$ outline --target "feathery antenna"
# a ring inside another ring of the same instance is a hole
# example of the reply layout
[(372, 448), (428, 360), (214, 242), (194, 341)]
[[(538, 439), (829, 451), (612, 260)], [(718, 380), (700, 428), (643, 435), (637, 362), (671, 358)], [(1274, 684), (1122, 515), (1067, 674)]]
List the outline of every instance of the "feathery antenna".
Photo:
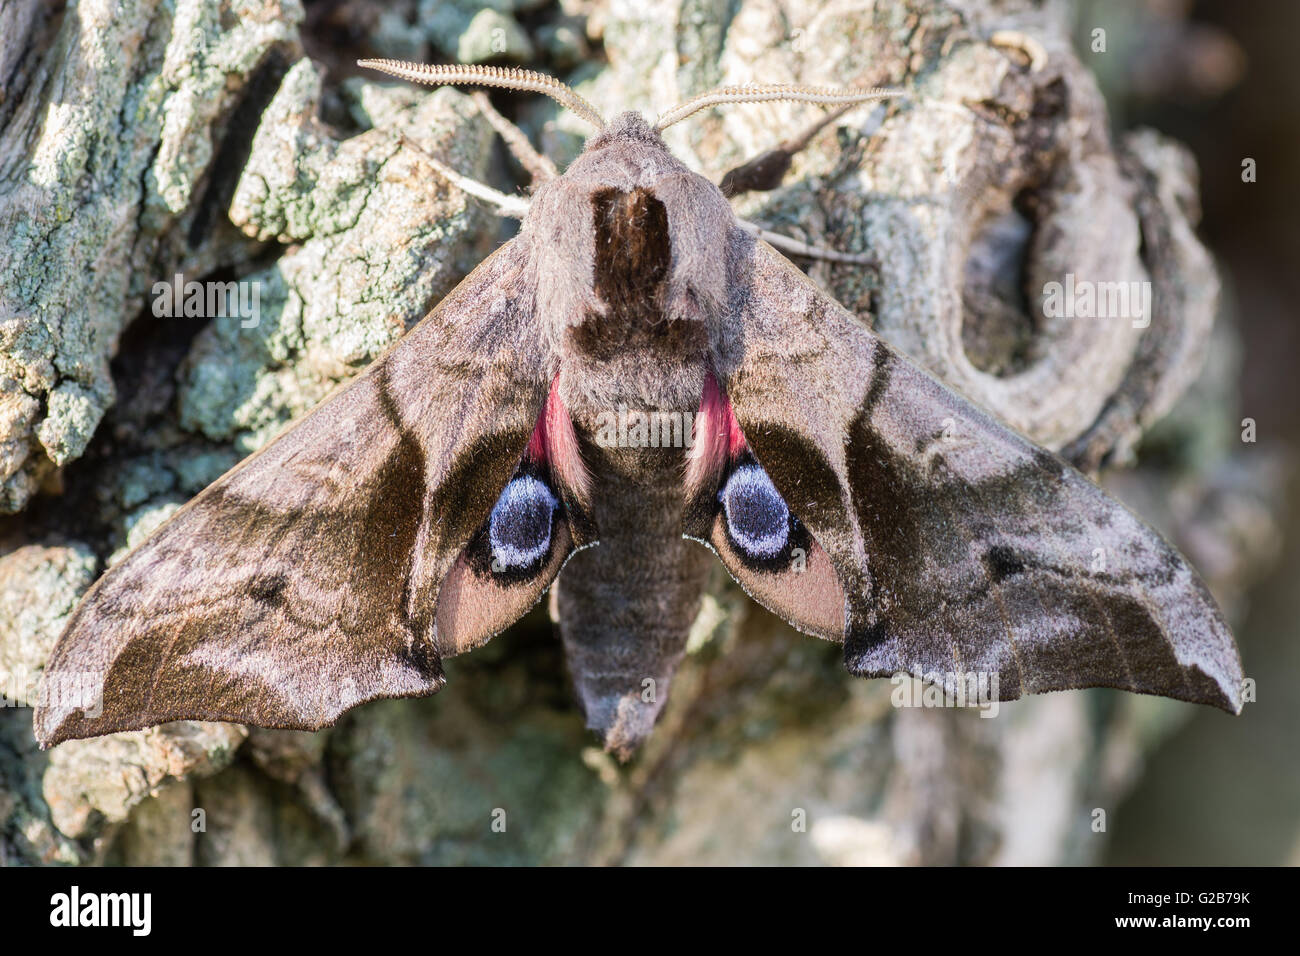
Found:
[(605, 121), (592, 105), (568, 86), (555, 78), (536, 72), (520, 69), (457, 64), (433, 65), (386, 59), (365, 59), (357, 61), (358, 66), (377, 70), (409, 81), (431, 85), (474, 85), (507, 88), (520, 91), (541, 93), (553, 99), (599, 129), (605, 127)]
[(787, 84), (754, 84), (718, 88), (695, 97), (674, 107), (659, 117), (655, 128), (660, 132), (703, 109), (722, 104), (779, 101), (796, 101), (831, 105), (854, 104), (892, 97), (904, 97), (908, 95), (904, 90), (885, 88), (818, 87)]

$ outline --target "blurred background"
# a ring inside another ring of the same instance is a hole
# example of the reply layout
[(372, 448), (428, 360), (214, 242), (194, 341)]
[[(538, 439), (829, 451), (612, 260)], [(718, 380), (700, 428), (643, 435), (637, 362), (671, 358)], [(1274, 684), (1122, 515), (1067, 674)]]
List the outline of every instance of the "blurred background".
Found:
[[(1300, 446), (1300, 315), (1295, 304), (1300, 301), (1300, 194), (1293, 178), (1300, 167), (1300, 73), (1292, 40), (1300, 26), (1300, 6), (1287, 0), (1202, 0), (1150, 0), (1144, 3), (1082, 3), (1078, 21), (1079, 54), (1095, 69), (1109, 100), (1115, 126), (1150, 125), (1189, 145), (1201, 169), (1202, 237), (1219, 260), (1224, 287), (1223, 314), (1229, 315), (1241, 337), (1240, 408), (1259, 425), (1258, 449), (1294, 463), (1294, 449)], [(1276, 565), (1248, 591), (1239, 638), (1247, 673), (1259, 683), (1259, 701), (1249, 706), (1249, 720), (1227, 721), (1199, 711), (1150, 757), (1143, 778), (1121, 807), (1105, 862), (1124, 864), (1300, 864), (1300, 696), (1294, 691), (1300, 664), (1300, 492), (1292, 473), (1277, 517), (1284, 531)], [(1112, 30), (1111, 36), (1128, 36), (1126, 56), (1088, 58), (1087, 41), (1092, 24), (1129, 19), (1134, 31)], [(1256, 159), (1257, 182), (1242, 182), (1242, 162)]]

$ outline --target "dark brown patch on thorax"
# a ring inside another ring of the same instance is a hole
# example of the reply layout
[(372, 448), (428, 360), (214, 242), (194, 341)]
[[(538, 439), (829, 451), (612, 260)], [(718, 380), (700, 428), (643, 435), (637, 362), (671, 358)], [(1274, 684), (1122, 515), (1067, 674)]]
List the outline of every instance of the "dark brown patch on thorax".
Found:
[(702, 352), (707, 342), (707, 333), (701, 323), (672, 317), (668, 308), (672, 255), (667, 209), (650, 191), (640, 188), (625, 192), (611, 187), (596, 191), (592, 196), (595, 239), (594, 290), (605, 306), (604, 315), (589, 313), (569, 333), (572, 345), (593, 358), (607, 360), (629, 349), (650, 346), (666, 358)]

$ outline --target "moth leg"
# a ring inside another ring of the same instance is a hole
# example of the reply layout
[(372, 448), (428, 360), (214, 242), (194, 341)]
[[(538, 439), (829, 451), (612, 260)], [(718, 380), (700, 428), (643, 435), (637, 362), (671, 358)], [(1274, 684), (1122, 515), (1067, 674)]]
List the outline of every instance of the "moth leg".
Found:
[(530, 175), (534, 187), (559, 175), (555, 164), (547, 157), (535, 149), (523, 131), (515, 124), (503, 116), (495, 109), (486, 93), (482, 91), (477, 91), (472, 94), (472, 98), (488, 122), (501, 137), (512, 155)]
[(777, 188), (790, 168), (793, 157), (810, 143), (812, 138), (829, 124), (860, 104), (846, 104), (824, 115), (801, 134), (786, 140), (777, 147), (729, 170), (722, 178), (719, 187), (725, 197), (729, 198), (751, 191), (769, 191)]
[(784, 252), (809, 258), (833, 262), (866, 265), (876, 265), (876, 260), (868, 254), (854, 254), (842, 252), (822, 246), (811, 245), (794, 238), (770, 231), (750, 221), (738, 218), (737, 222), (743, 230)]
[(498, 214), (515, 218), (523, 218), (530, 206), (530, 201), (521, 197), (508, 195), (488, 185), (459, 173), (426, 151), (407, 135), (399, 132), (402, 142), (417, 152), (441, 175), (463, 191), (496, 207)]

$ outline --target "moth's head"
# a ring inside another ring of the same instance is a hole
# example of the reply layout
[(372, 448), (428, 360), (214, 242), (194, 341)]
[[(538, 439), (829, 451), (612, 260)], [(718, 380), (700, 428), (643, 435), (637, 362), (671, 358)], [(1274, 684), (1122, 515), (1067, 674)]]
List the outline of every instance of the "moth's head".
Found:
[(625, 189), (650, 186), (661, 176), (677, 176), (688, 172), (688, 168), (674, 158), (656, 126), (639, 112), (627, 111), (613, 117), (587, 139), (581, 154), (565, 170), (564, 177), (572, 185), (584, 180), (592, 190), (610, 186)]
[(585, 143), (584, 152), (588, 153), (601, 150), (615, 144), (640, 145), (652, 148), (666, 148), (659, 130), (639, 112), (627, 111), (617, 115), (598, 129)]

